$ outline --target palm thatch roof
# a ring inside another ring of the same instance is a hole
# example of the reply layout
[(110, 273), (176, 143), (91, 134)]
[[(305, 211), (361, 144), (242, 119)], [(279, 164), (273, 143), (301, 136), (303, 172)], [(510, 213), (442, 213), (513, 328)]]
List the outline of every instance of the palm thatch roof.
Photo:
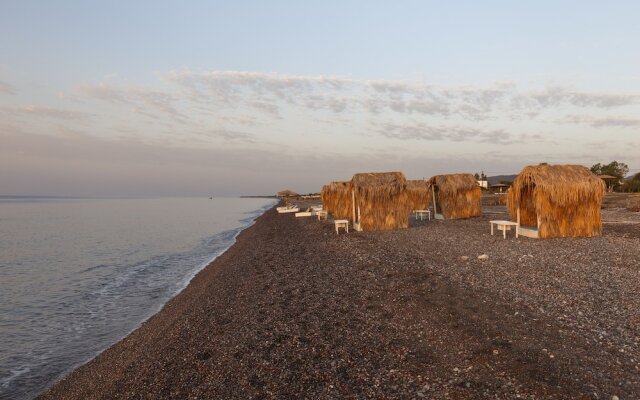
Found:
[(277, 197), (295, 197), (299, 196), (299, 194), (290, 190), (286, 189), (288, 190), (284, 190), (277, 193)]
[(604, 182), (585, 167), (580, 165), (555, 165), (541, 164), (541, 165), (525, 167), (516, 178), (509, 192), (507, 205), (511, 218), (517, 218), (518, 209), (520, 213), (520, 221), (521, 225), (537, 227), (539, 238), (561, 237), (596, 236), (601, 234), (602, 227), (600, 210), (605, 188)]
[(412, 206), (412, 210), (425, 210), (429, 208), (430, 201), (431, 197), (430, 185), (428, 181), (422, 180), (408, 180), (407, 182), (406, 189), (408, 193), (408, 199)]
[(475, 177), (470, 174), (449, 174), (430, 177), (429, 184), (433, 186), (432, 190), (435, 194), (435, 210), (436, 214), (441, 214), (444, 219), (455, 219), (481, 216), (481, 190)]
[(334, 218), (339, 219), (347, 219), (351, 217), (352, 213), (352, 206), (351, 208), (352, 201), (350, 189), (350, 182), (346, 181), (334, 181), (327, 185), (323, 186), (321, 194), (323, 208), (333, 215)]
[(408, 195), (406, 189), (406, 178), (402, 172), (386, 172), (382, 173), (356, 173), (352, 178), (350, 186), (355, 199), (356, 219), (362, 231), (377, 230), (391, 230), (401, 228), (407, 228), (411, 205), (408, 200)]

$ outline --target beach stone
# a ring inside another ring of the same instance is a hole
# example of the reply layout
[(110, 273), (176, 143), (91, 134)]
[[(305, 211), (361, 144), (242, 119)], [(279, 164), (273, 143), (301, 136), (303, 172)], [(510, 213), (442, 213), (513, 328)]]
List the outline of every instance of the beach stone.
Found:
[(478, 259), (482, 261), (485, 261), (489, 259), (489, 256), (487, 254), (483, 254), (479, 256), (478, 255)]
[(611, 400), (619, 400), (619, 397), (615, 395), (614, 394), (611, 398)]
[(464, 261), (468, 261), (469, 259), (469, 257), (467, 256), (461, 256), (461, 260)]

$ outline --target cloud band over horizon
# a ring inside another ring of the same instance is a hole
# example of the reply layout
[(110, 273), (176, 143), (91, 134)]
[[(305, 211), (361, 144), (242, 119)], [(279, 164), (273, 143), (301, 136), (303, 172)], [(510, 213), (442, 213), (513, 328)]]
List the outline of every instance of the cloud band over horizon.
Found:
[[(447, 172), (516, 172), (527, 163), (548, 162), (588, 164), (616, 159), (640, 168), (638, 113), (640, 109), (640, 93), (593, 92), (551, 84), (528, 90), (509, 80), (482, 86), (447, 86), (407, 80), (370, 80), (336, 76), (313, 76), (241, 71), (194, 71), (183, 69), (157, 73), (151, 84), (141, 85), (113, 75), (96, 82), (68, 87), (53, 97), (45, 92), (23, 93), (22, 87), (0, 80), (0, 114), (4, 121), (0, 133), (6, 145), (0, 151), (3, 160), (0, 181), (6, 193), (17, 190), (37, 192), (38, 187), (28, 188), (29, 175), (23, 176), (20, 187), (11, 182), (12, 171), (30, 171), (34, 178), (47, 173), (47, 161), (64, 171), (65, 162), (69, 165), (68, 176), (78, 175), (78, 191), (98, 189), (84, 181), (91, 179), (86, 170), (80, 175), (75, 168), (87, 168), (84, 154), (95, 154), (90, 145), (110, 149), (109, 153), (94, 157), (102, 172), (120, 169), (108, 166), (110, 154), (117, 163), (117, 154), (128, 154), (132, 174), (143, 181), (138, 193), (130, 193), (137, 185), (119, 185), (112, 178), (105, 190), (124, 194), (197, 194), (202, 193), (245, 194), (254, 190), (269, 193), (285, 186), (299, 187), (298, 191), (312, 191), (329, 180), (345, 179), (355, 172), (370, 170), (399, 169), (416, 178)], [(162, 186), (162, 174), (182, 182), (173, 189)], [(228, 179), (230, 164), (245, 181)], [(37, 151), (33, 146), (49, 141), (50, 151)], [(74, 153), (64, 153), (63, 148), (76, 148)], [(154, 177), (144, 182), (144, 172)], [(210, 172), (199, 175), (198, 167)], [(73, 183), (63, 190), (73, 191)]]

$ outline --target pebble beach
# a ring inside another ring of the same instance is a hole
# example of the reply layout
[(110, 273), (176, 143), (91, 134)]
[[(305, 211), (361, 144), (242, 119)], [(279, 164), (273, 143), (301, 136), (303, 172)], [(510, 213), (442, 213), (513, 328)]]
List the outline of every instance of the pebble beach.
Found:
[(451, 221), (410, 221), (410, 229), (388, 232), (354, 232), (336, 235), (332, 223), (268, 211), (238, 236), (236, 244), (199, 273), (188, 286), (142, 326), (40, 395), (40, 399), (194, 399), (343, 398), (570, 399), (634, 399), (640, 392), (640, 215), (622, 210), (603, 210), (603, 237), (538, 240), (489, 234), (489, 219), (507, 219), (503, 206), (483, 207), (483, 217)]

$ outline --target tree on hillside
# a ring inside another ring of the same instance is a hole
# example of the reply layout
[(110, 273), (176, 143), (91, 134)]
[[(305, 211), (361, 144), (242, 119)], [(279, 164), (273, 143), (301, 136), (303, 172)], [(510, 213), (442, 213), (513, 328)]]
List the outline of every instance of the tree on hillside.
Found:
[(482, 170), (481, 174), (475, 173), (474, 175), (475, 179), (481, 181), (485, 181), (487, 180), (487, 176), (485, 175), (483, 171)]
[(622, 191), (627, 192), (640, 192), (640, 173), (637, 173), (629, 180), (625, 182), (622, 186)]
[(598, 163), (592, 166), (591, 169), (592, 172), (597, 175), (608, 175), (613, 176), (621, 180), (624, 179), (629, 171), (628, 165), (624, 163), (616, 161), (612, 161), (611, 163), (605, 165)]

